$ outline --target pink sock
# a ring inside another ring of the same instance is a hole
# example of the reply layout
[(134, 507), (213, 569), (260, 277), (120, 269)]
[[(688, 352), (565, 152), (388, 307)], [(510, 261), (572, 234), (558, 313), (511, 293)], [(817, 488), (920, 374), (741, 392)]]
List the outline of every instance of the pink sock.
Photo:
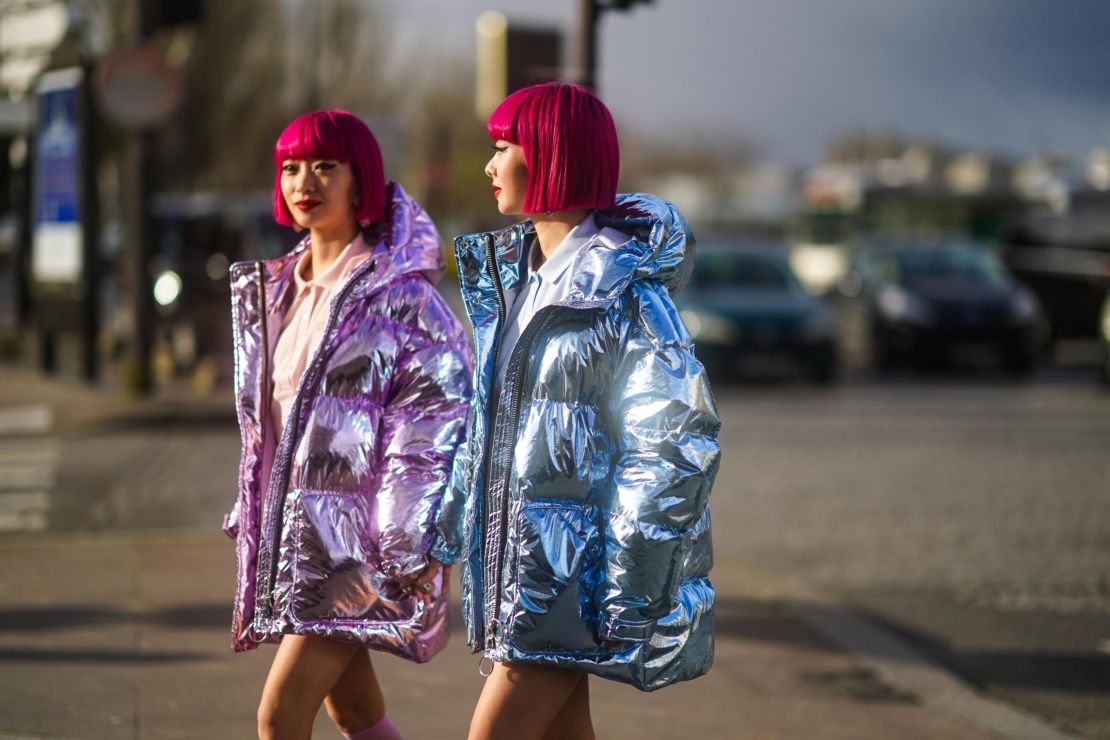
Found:
[(343, 735), (348, 740), (403, 740), (402, 737), (387, 715), (377, 723), (356, 733)]

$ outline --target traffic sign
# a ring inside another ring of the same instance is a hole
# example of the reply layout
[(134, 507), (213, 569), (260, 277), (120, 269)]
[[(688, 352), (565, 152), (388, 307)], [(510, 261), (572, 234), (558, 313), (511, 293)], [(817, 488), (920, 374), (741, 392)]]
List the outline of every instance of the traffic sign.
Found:
[(99, 107), (106, 117), (118, 124), (128, 128), (137, 129), (156, 125), (171, 115), (181, 101), (183, 89), (180, 74), (166, 62), (162, 55), (152, 46), (140, 45), (116, 52), (103, 62), (97, 69), (95, 91)]
[(82, 134), (80, 124), (80, 88), (84, 72), (78, 67), (48, 71), (41, 76), (37, 85), (38, 113), (35, 142), (34, 224), (32, 262), (32, 274), (37, 283), (76, 283), (83, 277), (83, 237), (81, 215)]

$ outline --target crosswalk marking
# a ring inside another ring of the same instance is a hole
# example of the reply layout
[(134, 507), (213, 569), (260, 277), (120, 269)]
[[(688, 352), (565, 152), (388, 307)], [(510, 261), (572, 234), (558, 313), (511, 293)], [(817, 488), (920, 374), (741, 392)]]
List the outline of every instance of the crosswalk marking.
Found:
[(37, 464), (32, 463), (8, 464), (0, 465), (0, 493), (25, 491), (29, 489), (48, 489), (52, 486), (54, 477), (54, 468), (52, 463), (48, 460)]
[(45, 530), (48, 524), (50, 500), (55, 480), (59, 457), (58, 440), (49, 435), (53, 428), (53, 418), (50, 408), (43, 404), (0, 407), (0, 534), (35, 532)]
[(37, 441), (33, 447), (25, 447), (21, 449), (13, 449), (11, 441), (4, 443), (0, 450), (0, 467), (26, 465), (49, 465), (55, 463), (57, 459), (57, 453), (54, 448), (43, 445)]
[(0, 435), (7, 436), (42, 434), (48, 433), (53, 428), (53, 416), (50, 408), (44, 404), (27, 405), (0, 407)]

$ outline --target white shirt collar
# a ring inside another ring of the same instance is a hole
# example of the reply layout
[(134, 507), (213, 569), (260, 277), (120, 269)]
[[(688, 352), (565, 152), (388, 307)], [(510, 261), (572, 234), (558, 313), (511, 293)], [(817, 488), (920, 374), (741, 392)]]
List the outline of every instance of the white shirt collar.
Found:
[[(599, 232), (592, 211), (568, 233), (552, 254), (538, 269), (533, 269), (529, 263), (529, 272), (534, 272), (541, 281), (545, 283), (556, 282), (564, 276), (583, 247), (591, 241)], [(537, 239), (533, 244), (533, 248), (539, 250), (539, 244)]]

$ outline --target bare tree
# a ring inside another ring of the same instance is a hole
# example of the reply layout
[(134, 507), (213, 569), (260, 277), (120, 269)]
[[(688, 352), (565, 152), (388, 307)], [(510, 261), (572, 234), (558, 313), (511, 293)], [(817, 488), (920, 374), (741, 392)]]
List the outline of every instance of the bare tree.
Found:
[(183, 113), (185, 182), (191, 187), (265, 189), (272, 174), (271, 145), (285, 123), (300, 113), (325, 107), (342, 107), (364, 115), (386, 107), (391, 99), (390, 86), (378, 77), (387, 51), (379, 7), (361, 0), (240, 0), (207, 4), (207, 15), (198, 30), (186, 72), (187, 103)]

